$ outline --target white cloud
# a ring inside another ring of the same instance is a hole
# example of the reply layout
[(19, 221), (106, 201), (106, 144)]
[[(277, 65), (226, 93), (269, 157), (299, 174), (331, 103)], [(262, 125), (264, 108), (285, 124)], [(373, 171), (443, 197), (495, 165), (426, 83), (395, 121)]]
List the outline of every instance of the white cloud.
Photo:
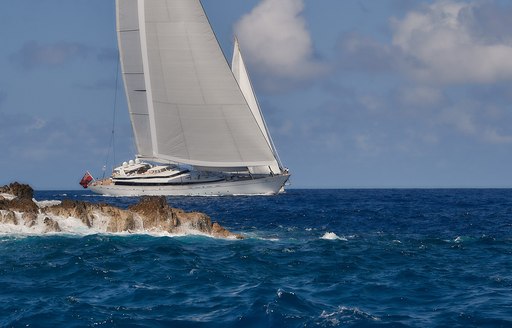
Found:
[[(413, 76), (419, 80), (446, 83), (489, 83), (504, 80), (512, 79), (512, 43), (508, 38), (484, 39), (473, 27), (480, 24), (477, 20), (483, 17), (472, 13), (478, 12), (479, 7), (484, 2), (466, 2), (446, 0), (439, 0), (418, 10), (410, 12), (401, 20), (395, 19), (393, 23), (394, 30), (393, 45), (401, 50), (405, 56), (414, 60), (416, 65), (408, 67)], [(502, 24), (511, 25), (511, 21), (507, 20)]]
[(305, 20), (302, 14), (304, 6), (303, 0), (263, 0), (260, 4), (236, 23), (235, 30), (241, 43), (242, 49), (248, 59), (266, 73), (278, 78), (297, 80), (305, 80), (316, 76), (324, 70), (322, 64), (315, 58), (312, 40)]

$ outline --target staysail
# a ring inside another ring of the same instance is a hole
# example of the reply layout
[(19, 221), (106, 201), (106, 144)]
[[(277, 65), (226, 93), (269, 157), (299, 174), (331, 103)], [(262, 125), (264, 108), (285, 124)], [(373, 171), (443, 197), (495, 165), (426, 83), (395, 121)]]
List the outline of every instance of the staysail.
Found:
[(117, 0), (118, 30), (122, 68), (138, 152), (144, 157), (150, 157), (162, 162), (169, 161), (205, 167), (244, 167), (273, 165), (276, 161), (265, 131), (261, 129), (228, 65), (199, 0)]
[[(275, 148), (261, 111), (259, 104), (255, 95), (253, 87), (240, 50), (238, 39), (235, 38), (235, 41), (232, 60), (232, 71), (247, 102), (251, 111), (257, 122), (260, 129), (263, 133), (267, 142), (273, 151), (275, 159), (273, 164), (270, 167), (273, 173), (281, 172), (281, 166), (276, 148)], [(269, 167), (259, 168), (258, 171), (267, 173)]]

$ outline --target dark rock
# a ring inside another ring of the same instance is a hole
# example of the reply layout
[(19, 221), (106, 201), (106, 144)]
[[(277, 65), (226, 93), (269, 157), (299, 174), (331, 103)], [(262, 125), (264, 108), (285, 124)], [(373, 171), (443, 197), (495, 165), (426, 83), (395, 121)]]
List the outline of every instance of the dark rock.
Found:
[(110, 219), (107, 229), (108, 232), (117, 232), (134, 231), (138, 228), (133, 213), (115, 208), (111, 207), (112, 208), (102, 208), (102, 213), (106, 214)]
[(7, 186), (0, 187), (0, 193), (5, 193), (10, 194), (17, 197), (17, 198), (24, 199), (30, 199), (30, 201), (33, 197), (33, 190), (29, 185), (25, 184), (21, 184), (17, 182), (13, 182)]
[(61, 230), (61, 229), (58, 223), (54, 220), (48, 217), (45, 217), (43, 221), (46, 227), (44, 232), (46, 233), (49, 232), (60, 232)]
[(14, 211), (23, 212), (38, 213), (39, 208), (38, 207), (32, 200), (33, 199), (25, 198), (14, 198), (13, 200), (9, 200), (5, 199), (0, 200), (0, 210), (10, 210)]
[(129, 207), (129, 210), (142, 216), (150, 218), (156, 222), (160, 221), (164, 221), (168, 219), (170, 209), (171, 209), (167, 203), (166, 198), (162, 196), (146, 196), (141, 198), (141, 200), (136, 204)]

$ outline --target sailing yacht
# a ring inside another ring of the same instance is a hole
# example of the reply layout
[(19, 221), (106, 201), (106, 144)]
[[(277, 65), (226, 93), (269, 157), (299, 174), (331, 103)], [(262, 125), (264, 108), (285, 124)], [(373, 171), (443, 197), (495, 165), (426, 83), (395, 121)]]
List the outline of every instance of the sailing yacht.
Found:
[(122, 73), (137, 152), (135, 158), (114, 169), (111, 178), (99, 180), (88, 178), (83, 185), (96, 193), (117, 196), (162, 195), (239, 195), (276, 194), (283, 191), (290, 175), (288, 170), (282, 165), (262, 114), (240, 51), (239, 43), (236, 39), (230, 68), (212, 29), (200, 0), (116, 0), (116, 7), (118, 43)]

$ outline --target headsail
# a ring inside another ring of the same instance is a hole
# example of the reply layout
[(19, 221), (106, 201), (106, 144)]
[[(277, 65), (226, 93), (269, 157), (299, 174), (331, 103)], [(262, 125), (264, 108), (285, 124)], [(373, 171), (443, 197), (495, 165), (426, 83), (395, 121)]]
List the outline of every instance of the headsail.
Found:
[[(144, 154), (149, 148), (153, 158), (162, 161), (170, 161), (206, 167), (240, 167), (273, 165), (275, 158), (264, 133), (252, 113), (228, 65), (199, 0), (117, 0), (118, 24), (123, 71), (139, 153)], [(148, 127), (151, 135), (150, 142), (146, 139)], [(137, 55), (133, 55), (133, 49), (137, 49)], [(131, 48), (130, 55), (126, 48)]]
[(253, 87), (241, 53), (239, 44), (237, 39), (235, 37), (235, 41), (232, 60), (232, 71), (247, 102), (250, 108), (252, 113), (256, 120), (260, 129), (263, 133), (267, 142), (271, 148), (275, 157), (274, 163), (270, 166), (273, 173), (277, 173), (280, 172), (282, 166), (279, 160), (276, 148), (275, 148), (261, 111), (259, 104), (255, 95)]

